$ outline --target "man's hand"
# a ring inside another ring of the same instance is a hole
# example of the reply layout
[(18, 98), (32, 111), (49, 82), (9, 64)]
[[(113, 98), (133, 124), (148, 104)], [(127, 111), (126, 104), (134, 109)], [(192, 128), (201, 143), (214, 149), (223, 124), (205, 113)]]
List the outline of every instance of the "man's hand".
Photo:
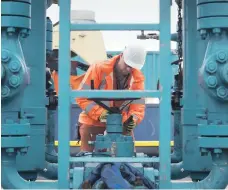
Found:
[(107, 117), (109, 114), (110, 113), (106, 110), (104, 110), (100, 116), (99, 119), (100, 122), (105, 123), (107, 122)]
[(125, 131), (129, 133), (136, 127), (136, 124), (133, 120), (129, 122), (129, 124), (125, 127)]

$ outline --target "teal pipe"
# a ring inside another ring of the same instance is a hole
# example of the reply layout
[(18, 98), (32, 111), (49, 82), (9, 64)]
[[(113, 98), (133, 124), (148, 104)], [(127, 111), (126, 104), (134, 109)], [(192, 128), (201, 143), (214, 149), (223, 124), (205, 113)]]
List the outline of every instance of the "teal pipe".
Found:
[(58, 161), (58, 155), (55, 150), (54, 142), (55, 138), (55, 118), (56, 110), (48, 110), (48, 122), (46, 130), (46, 145), (45, 158), (47, 162), (53, 163), (57, 163)]
[(47, 144), (46, 147), (45, 158), (47, 162), (53, 163), (57, 163), (58, 161), (58, 155), (55, 150), (54, 144), (53, 143), (51, 144)]
[(3, 189), (57, 189), (58, 187), (58, 182), (32, 182), (24, 180), (18, 173), (17, 169), (16, 168), (16, 154), (15, 152), (10, 154), (7, 154), (2, 148), (1, 174), (1, 180), (2, 184), (1, 184)]
[(203, 180), (198, 182), (182, 183), (174, 183), (172, 184), (172, 188), (191, 189), (225, 189), (228, 184), (228, 150), (222, 150), (224, 151), (220, 154), (216, 154), (212, 153), (212, 158), (213, 162), (212, 169), (208, 176)]
[(58, 178), (58, 164), (54, 163), (50, 163), (46, 161), (45, 163), (45, 167), (43, 171), (39, 173), (39, 174), (48, 179), (55, 180), (59, 179)]
[(182, 161), (182, 140), (183, 136), (181, 124), (181, 111), (179, 110), (175, 110), (173, 111), (174, 117), (174, 149), (171, 155), (171, 159), (172, 163), (177, 163)]
[(190, 172), (189, 174), (189, 171), (185, 171), (184, 168), (183, 160), (182, 162), (176, 163), (172, 163), (171, 166), (171, 179), (174, 180), (182, 179), (189, 176)]

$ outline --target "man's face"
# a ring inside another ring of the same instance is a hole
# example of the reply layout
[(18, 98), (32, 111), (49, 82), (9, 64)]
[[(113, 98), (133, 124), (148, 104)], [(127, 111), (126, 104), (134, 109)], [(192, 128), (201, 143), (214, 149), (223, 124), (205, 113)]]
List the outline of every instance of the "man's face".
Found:
[(123, 55), (121, 55), (118, 65), (118, 72), (119, 72), (123, 75), (127, 75), (128, 74), (132, 71), (132, 67), (129, 66), (124, 62)]

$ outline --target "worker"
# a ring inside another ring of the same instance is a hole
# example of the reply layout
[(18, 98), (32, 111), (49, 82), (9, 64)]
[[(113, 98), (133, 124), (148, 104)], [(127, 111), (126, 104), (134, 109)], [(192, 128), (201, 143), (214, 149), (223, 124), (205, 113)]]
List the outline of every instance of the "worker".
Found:
[[(114, 57), (108, 60), (101, 62), (96, 63), (90, 66), (83, 79), (78, 89), (81, 90), (91, 90), (91, 81), (94, 81), (94, 89), (105, 90), (144, 90), (144, 76), (140, 70), (141, 70), (145, 62), (146, 55), (146, 51), (142, 46), (136, 45), (128, 45), (121, 54)], [(79, 114), (79, 132), (81, 140), (81, 146), (80, 151), (86, 151), (90, 152), (94, 151), (92, 146), (88, 144), (88, 141), (95, 141), (96, 135), (104, 133), (105, 129), (106, 122), (108, 114), (109, 114), (107, 110), (98, 105), (94, 102), (86, 98), (80, 97), (75, 100), (83, 111)], [(145, 99), (139, 99), (131, 102), (128, 107), (125, 108), (122, 113), (123, 118), (123, 122), (127, 120), (131, 116), (133, 116), (133, 121), (129, 123), (130, 124), (123, 129), (125, 135), (129, 133), (133, 136), (133, 129), (143, 120), (145, 111)], [(125, 102), (116, 101), (102, 101), (110, 107), (119, 107)]]

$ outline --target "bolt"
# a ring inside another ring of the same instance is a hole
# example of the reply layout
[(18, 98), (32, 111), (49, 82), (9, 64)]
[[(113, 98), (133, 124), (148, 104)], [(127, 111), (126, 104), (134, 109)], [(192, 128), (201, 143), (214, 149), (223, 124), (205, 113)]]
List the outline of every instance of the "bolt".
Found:
[(19, 72), (19, 71), (21, 67), (21, 66), (20, 62), (16, 61), (12, 61), (11, 63), (10, 61), (9, 68), (11, 72), (18, 72)]
[(221, 29), (219, 28), (215, 28), (211, 31), (215, 34), (220, 34), (221, 33)]
[(217, 96), (223, 99), (225, 99), (227, 96), (228, 95), (227, 90), (225, 87), (221, 86), (218, 88), (217, 89)]
[(20, 151), (21, 155), (25, 155), (27, 153), (28, 149), (29, 148), (21, 148)]
[(13, 35), (14, 32), (15, 34), (16, 30), (14, 27), (8, 27), (7, 30), (8, 35), (11, 35), (9, 36)]
[(20, 77), (16, 75), (12, 75), (9, 79), (9, 83), (10, 85), (11, 86), (15, 88), (19, 86), (20, 84)]
[(204, 39), (202, 40), (206, 39), (207, 35), (207, 31), (205, 29), (201, 29), (200, 31), (201, 39)]
[(29, 148), (21, 148), (20, 151), (22, 153), (27, 153), (28, 149)]
[(208, 150), (206, 148), (202, 148), (200, 149), (201, 153), (201, 156), (207, 156), (208, 154)]
[(224, 83), (225, 82), (227, 85), (228, 83), (228, 64), (227, 64), (222, 67), (224, 68), (221, 68), (220, 73), (220, 75)]
[(2, 50), (1, 53), (1, 61), (6, 63), (7, 62), (10, 60), (10, 54), (8, 50)]
[(28, 37), (29, 33), (29, 30), (27, 29), (23, 29), (20, 31), (20, 35), (23, 39), (24, 38)]
[(216, 58), (218, 62), (223, 63), (227, 61), (227, 53), (224, 51), (219, 51), (217, 54), (217, 58)]
[(14, 152), (14, 148), (7, 148), (6, 151), (6, 153), (13, 153)]
[(216, 154), (221, 154), (222, 152), (222, 150), (218, 148), (217, 148), (212, 151)]
[(1, 89), (1, 96), (4, 98), (8, 97), (10, 94), (10, 88), (9, 90), (8, 86), (4, 85), (6, 86), (3, 86)]
[(211, 62), (213, 61), (209, 62), (206, 64), (206, 70), (208, 73), (212, 73), (211, 74), (216, 72), (217, 70), (217, 66), (216, 62)]
[(207, 79), (207, 84), (209, 88), (215, 88), (217, 85), (217, 80), (216, 76), (209, 76)]

